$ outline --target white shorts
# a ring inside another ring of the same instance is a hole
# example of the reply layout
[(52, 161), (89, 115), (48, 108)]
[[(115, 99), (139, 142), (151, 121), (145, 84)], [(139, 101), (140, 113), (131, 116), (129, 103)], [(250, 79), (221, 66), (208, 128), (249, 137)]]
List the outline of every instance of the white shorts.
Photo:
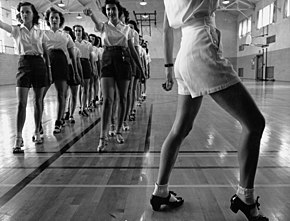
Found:
[(215, 27), (213, 18), (209, 17), (200, 18), (194, 19), (188, 24), (182, 28), (182, 37), (180, 49), (177, 56), (174, 69), (178, 87), (178, 94), (185, 95), (191, 95), (192, 98), (216, 92), (239, 82), (241, 82), (237, 74), (234, 70), (230, 62), (222, 56), (222, 49), (220, 31)]

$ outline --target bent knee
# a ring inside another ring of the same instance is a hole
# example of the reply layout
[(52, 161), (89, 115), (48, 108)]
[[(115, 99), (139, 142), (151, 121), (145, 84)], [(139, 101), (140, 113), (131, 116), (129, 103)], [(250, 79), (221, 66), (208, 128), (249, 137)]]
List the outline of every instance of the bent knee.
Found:
[(251, 121), (249, 125), (246, 125), (247, 129), (248, 129), (249, 133), (259, 135), (257, 136), (262, 136), (266, 123), (264, 116), (261, 114), (254, 119), (256, 120)]

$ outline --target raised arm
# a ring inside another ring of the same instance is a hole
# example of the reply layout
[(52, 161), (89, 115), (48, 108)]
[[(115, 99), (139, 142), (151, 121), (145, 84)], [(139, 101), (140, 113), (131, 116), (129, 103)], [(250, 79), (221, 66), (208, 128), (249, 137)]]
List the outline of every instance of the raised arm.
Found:
[(91, 19), (95, 24), (95, 26), (96, 30), (101, 31), (102, 31), (103, 25), (103, 23), (99, 21), (97, 17), (95, 16), (90, 8), (87, 8), (83, 10), (83, 11), (85, 15), (90, 17)]
[(0, 21), (0, 28), (10, 33), (12, 32), (12, 26), (6, 23), (1, 20)]
[[(163, 34), (164, 54), (164, 58), (165, 64), (173, 64), (173, 51), (174, 37), (173, 28), (170, 27), (169, 24), (166, 12), (165, 10), (164, 17), (163, 30)], [(165, 67), (166, 80), (164, 84), (163, 83), (163, 88), (168, 91), (169, 90), (171, 90), (173, 85), (173, 66), (168, 66), (170, 67)]]

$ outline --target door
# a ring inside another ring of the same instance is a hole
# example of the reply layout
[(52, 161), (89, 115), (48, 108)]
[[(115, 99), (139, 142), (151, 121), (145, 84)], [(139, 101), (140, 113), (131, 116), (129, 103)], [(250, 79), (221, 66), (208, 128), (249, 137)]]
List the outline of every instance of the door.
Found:
[(256, 80), (263, 80), (263, 69), (264, 65), (263, 61), (264, 59), (263, 54), (260, 54), (256, 56), (257, 65), (256, 68)]

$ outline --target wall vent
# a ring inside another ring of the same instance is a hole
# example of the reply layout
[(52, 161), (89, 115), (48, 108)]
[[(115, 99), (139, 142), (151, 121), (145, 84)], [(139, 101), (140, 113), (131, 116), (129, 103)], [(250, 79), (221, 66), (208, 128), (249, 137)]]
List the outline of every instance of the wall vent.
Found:
[(244, 45), (240, 45), (239, 47), (239, 51), (244, 51)]
[(244, 75), (244, 68), (238, 68), (238, 75), (239, 77), (243, 77)]
[(276, 35), (272, 35), (274, 36), (267, 37), (266, 40), (266, 44), (268, 44), (276, 42)]

